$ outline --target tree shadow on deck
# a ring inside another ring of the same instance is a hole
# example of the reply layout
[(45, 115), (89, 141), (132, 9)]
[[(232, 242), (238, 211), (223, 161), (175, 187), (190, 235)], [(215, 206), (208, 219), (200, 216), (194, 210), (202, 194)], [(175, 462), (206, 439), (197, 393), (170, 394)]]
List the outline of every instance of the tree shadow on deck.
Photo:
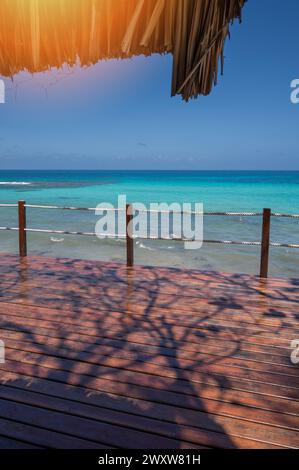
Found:
[[(46, 426), (90, 441), (118, 447), (153, 448), (174, 448), (194, 446), (221, 447), (229, 448), (258, 446), (264, 435), (262, 427), (254, 423), (255, 406), (268, 411), (271, 397), (261, 392), (259, 374), (263, 376), (263, 369), (256, 368), (253, 378), (248, 363), (255, 357), (254, 348), (244, 348), (244, 340), (265, 334), (260, 322), (256, 323), (256, 317), (245, 327), (240, 317), (243, 307), (237, 295), (229, 291), (230, 285), (222, 275), (204, 275), (200, 282), (197, 272), (137, 267), (131, 270), (119, 265), (67, 260), (40, 259), (24, 261), (20, 267), (18, 281), (1, 294), (1, 312), (2, 322), (0, 336), (6, 342), (7, 364), (0, 365), (3, 374), (0, 398), (26, 403), (33, 407), (45, 408), (58, 416), (54, 424), (45, 421), (47, 414), (35, 417), (40, 426)], [(231, 324), (226, 315), (233, 315), (241, 325)], [(245, 417), (252, 420), (252, 429), (241, 420)], [(283, 324), (275, 324), (273, 332), (278, 333)], [(23, 419), (30, 419), (30, 410)], [(251, 397), (253, 389), (259, 394)]]

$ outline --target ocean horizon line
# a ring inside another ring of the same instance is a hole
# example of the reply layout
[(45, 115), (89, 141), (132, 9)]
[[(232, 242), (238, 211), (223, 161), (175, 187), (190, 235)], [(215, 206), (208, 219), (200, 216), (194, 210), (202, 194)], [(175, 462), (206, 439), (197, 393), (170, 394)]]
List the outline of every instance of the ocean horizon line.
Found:
[(299, 168), (297, 169), (187, 169), (175, 169), (177, 170), (169, 169), (102, 169), (98, 168), (90, 169), (81, 168), (75, 169), (71, 169), (67, 168), (63, 169), (59, 168), (55, 169), (46, 169), (42, 168), (28, 169), (19, 168), (21, 169), (0, 169), (0, 171), (7, 172), (95, 172), (93, 171), (110, 172), (138, 173), (142, 172), (147, 173), (153, 172), (162, 173), (178, 173), (209, 172), (209, 173), (213, 172), (217, 173), (222, 172), (228, 172), (232, 173), (236, 172), (257, 173), (282, 173), (280, 172), (288, 173), (292, 172), (296, 173), (299, 172)]

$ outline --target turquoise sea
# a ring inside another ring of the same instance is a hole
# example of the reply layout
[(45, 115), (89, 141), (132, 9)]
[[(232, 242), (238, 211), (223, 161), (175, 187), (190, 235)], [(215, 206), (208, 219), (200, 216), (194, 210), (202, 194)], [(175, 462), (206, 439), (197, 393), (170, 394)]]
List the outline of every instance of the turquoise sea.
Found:
[[(11, 203), (24, 199), (29, 204), (93, 207), (100, 203), (111, 203), (116, 204), (118, 195), (126, 195), (128, 202), (142, 202), (148, 205), (152, 202), (204, 203), (204, 211), (261, 211), (265, 207), (270, 207), (273, 212), (299, 213), (299, 172), (209, 171), (137, 171), (133, 172), (119, 171), (83, 171), (0, 171), (0, 204)], [(136, 242), (135, 257), (138, 264), (161, 265), (236, 272), (257, 273), (259, 268), (259, 247), (230, 246), (206, 244), (199, 250), (185, 251), (183, 243), (178, 242), (141, 240)], [(99, 240), (93, 237), (41, 234), (28, 234), (29, 253), (42, 255), (74, 257), (118, 261), (122, 263), (125, 259), (125, 246), (123, 240)], [(27, 209), (28, 227), (49, 229), (93, 232), (98, 217), (93, 213), (50, 210)], [(204, 221), (204, 239), (211, 239), (259, 241), (261, 236), (261, 219), (240, 217), (206, 217)], [(284, 248), (271, 248), (270, 273), (274, 275), (299, 277), (299, 250)], [(272, 241), (299, 244), (299, 219), (272, 219)], [(0, 252), (17, 252), (17, 233), (0, 231)], [(0, 208), (0, 227), (17, 226), (16, 208)]]

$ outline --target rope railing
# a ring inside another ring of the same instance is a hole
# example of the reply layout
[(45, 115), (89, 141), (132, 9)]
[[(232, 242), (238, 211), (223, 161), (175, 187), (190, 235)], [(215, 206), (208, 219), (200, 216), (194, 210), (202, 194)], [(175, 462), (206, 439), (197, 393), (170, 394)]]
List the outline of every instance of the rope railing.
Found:
[[(132, 207), (133, 212), (148, 213), (156, 213), (167, 214), (171, 213), (178, 214), (194, 215), (213, 216), (223, 216), (236, 217), (240, 216), (245, 217), (259, 217), (263, 215), (263, 212), (228, 212), (210, 211), (206, 212), (192, 211), (162, 210), (144, 209), (136, 209)], [(118, 212), (125, 212), (126, 208), (96, 207), (92, 208), (80, 207), (64, 206), (50, 205), (46, 205), (24, 204), (25, 208), (47, 209), (54, 210), (84, 211), (91, 211), (93, 212), (97, 210), (105, 211)], [(292, 218), (299, 218), (299, 214), (275, 213), (271, 212), (271, 217)], [(13, 207), (18, 207), (18, 204), (0, 204), (0, 208)]]
[(271, 215), (272, 217), (289, 218), (299, 219), (299, 214), (290, 214), (276, 213), (272, 213)]
[[(145, 213), (172, 214), (191, 215), (214, 216), (244, 217), (259, 217), (263, 216), (263, 212), (228, 212), (210, 211), (206, 212), (192, 211), (162, 210), (148, 209), (135, 209), (133, 206), (133, 212)], [(45, 205), (25, 204), (25, 208), (42, 209), (58, 210), (77, 211), (89, 211), (93, 212), (99, 210), (106, 212), (125, 212), (126, 208), (96, 207), (92, 208), (80, 207), (65, 206), (49, 205)], [(271, 213), (271, 217), (292, 218), (299, 219), (299, 214)], [(3, 207), (18, 207), (18, 204), (0, 204), (0, 208)]]
[(25, 204), (24, 206), (25, 208), (46, 209), (56, 210), (77, 211), (89, 211), (94, 212), (97, 210), (102, 210), (106, 212), (121, 212), (121, 211), (125, 212), (125, 209), (105, 208), (85, 208), (77, 207), (57, 206), (41, 205), (37, 205)]
[[(101, 233), (89, 232), (67, 231), (61, 230), (39, 229), (27, 228), (24, 230), (28, 233), (43, 233), (47, 234), (68, 235), (91, 236), (95, 236), (100, 238), (123, 239), (127, 236), (124, 234), (113, 234)], [(258, 241), (246, 241), (218, 240), (204, 239), (202, 243), (233, 245), (256, 246), (261, 246), (262, 243)], [(132, 239), (159, 241), (187, 242), (192, 240), (182, 237), (162, 237), (146, 236), (148, 237), (135, 236), (133, 235)], [(270, 247), (281, 247), (299, 249), (299, 244), (291, 244), (274, 242), (270, 242)], [(0, 227), (0, 231), (19, 231), (19, 227)]]
[[(146, 236), (148, 237), (137, 236), (130, 232), (130, 228), (134, 213), (139, 212), (147, 213), (191, 215), (210, 216), (251, 217), (263, 217), (262, 236), (261, 241), (214, 240), (208, 239), (202, 241), (204, 243), (228, 245), (255, 246), (261, 247), (260, 277), (264, 278), (268, 278), (269, 254), (269, 247), (299, 249), (299, 244), (270, 242), (270, 225), (271, 217), (275, 217), (299, 219), (299, 214), (272, 213), (270, 209), (264, 209), (263, 212), (203, 212), (191, 211), (159, 210), (143, 209), (139, 210), (128, 204), (122, 209), (117, 209), (109, 207), (86, 208), (62, 206), (50, 205), (42, 205), (26, 204), (25, 201), (19, 201), (18, 204), (0, 204), (0, 208), (18, 207), (19, 223), (19, 227), (0, 227), (0, 231), (10, 231), (19, 232), (19, 252), (21, 257), (27, 256), (27, 233), (33, 233), (54, 234), (61, 235), (96, 236), (100, 238), (121, 239), (126, 239), (127, 243), (127, 266), (132, 267), (134, 263), (134, 246), (133, 241), (137, 239), (144, 240), (152, 240), (184, 242), (190, 242), (194, 240), (187, 238), (175, 236), (171, 237), (162, 236), (164, 237)], [(125, 212), (126, 216), (126, 234), (101, 234), (93, 232), (88, 232), (57, 230), (34, 228), (27, 228), (26, 223), (26, 208), (39, 209), (49, 209), (75, 211), (87, 211), (94, 212), (98, 210), (105, 212)]]
[(145, 213), (168, 214), (188, 215), (209, 216), (229, 216), (233, 217), (237, 216), (248, 217), (262, 216), (264, 214), (261, 212), (207, 212), (191, 211), (187, 211), (165, 210), (159, 210), (147, 209), (141, 210), (132, 208), (134, 212)]
[[(143, 209), (137, 209), (133, 207), (133, 212), (143, 213), (172, 214), (191, 215), (214, 216), (237, 216), (248, 217), (261, 216), (264, 215), (260, 212), (209, 212), (187, 211), (165, 210)], [(93, 208), (77, 207), (67, 206), (45, 205), (25, 204), (25, 208), (38, 209), (63, 210), (68, 211), (88, 211), (93, 212), (97, 210), (100, 210), (104, 212), (125, 212), (126, 208), (97, 207)], [(18, 207), (15, 203), (14, 205), (0, 205), (0, 207), (4, 207), (8, 206), (13, 207)]]

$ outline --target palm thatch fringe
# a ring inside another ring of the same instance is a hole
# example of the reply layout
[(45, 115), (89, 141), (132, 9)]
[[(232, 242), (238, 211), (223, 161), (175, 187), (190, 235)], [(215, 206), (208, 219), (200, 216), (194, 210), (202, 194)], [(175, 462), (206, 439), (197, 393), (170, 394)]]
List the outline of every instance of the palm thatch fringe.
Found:
[(241, 18), (241, 12), (246, 0), (0, 0), (0, 75), (10, 77), (21, 71), (38, 72), (45, 71), (53, 67), (61, 68), (65, 63), (72, 67), (79, 59), (81, 66), (89, 66), (103, 59), (126, 58), (141, 54), (148, 55), (155, 53), (172, 53), (174, 59), (173, 68), (172, 95), (181, 94), (184, 99), (209, 94), (217, 78), (220, 59), (223, 68), (223, 53), (225, 41), (229, 33), (229, 24), (236, 18)]

